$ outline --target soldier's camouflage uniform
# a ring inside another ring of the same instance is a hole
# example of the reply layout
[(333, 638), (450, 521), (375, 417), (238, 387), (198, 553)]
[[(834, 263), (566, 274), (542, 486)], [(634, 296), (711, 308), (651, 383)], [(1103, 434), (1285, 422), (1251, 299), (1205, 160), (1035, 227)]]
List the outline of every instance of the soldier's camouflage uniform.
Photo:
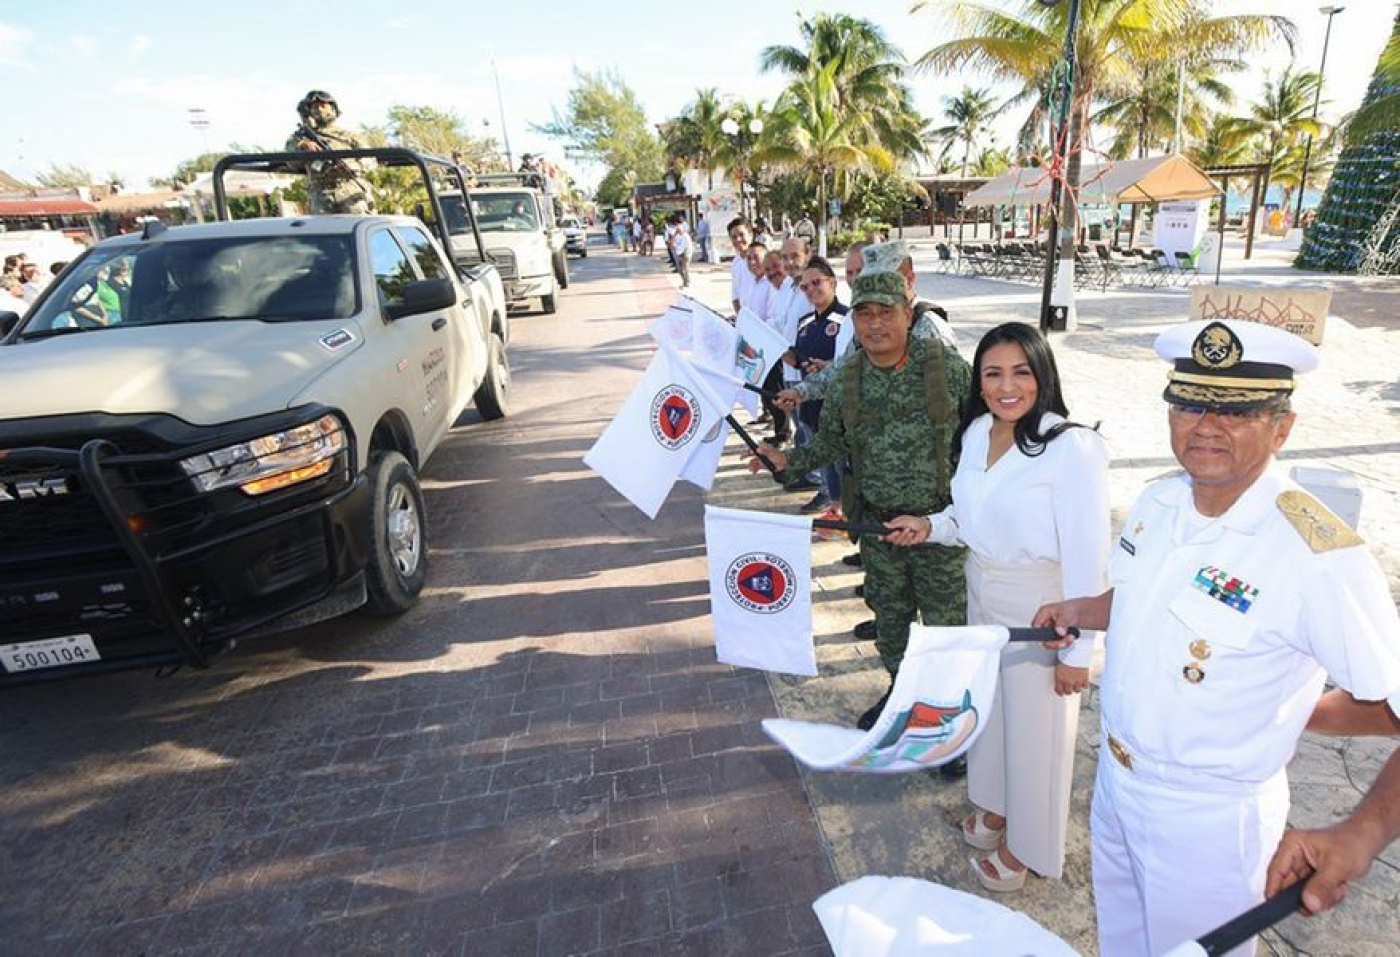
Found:
[[(309, 212), (314, 215), (337, 213), (364, 214), (373, 212), (364, 162), (357, 160), (309, 162), (306, 174), (306, 184)], [(364, 146), (355, 135), (333, 124), (329, 124), (314, 130), (333, 149), (360, 149)], [(318, 148), (306, 135), (303, 128), (299, 127), (286, 142), (287, 151), (314, 151)]]
[[(847, 480), (852, 500), (846, 503), (848, 520), (886, 521), (900, 514), (919, 516), (931, 515), (949, 505), (952, 464), (952, 439), (972, 373), (966, 362), (938, 339), (909, 338), (908, 360), (898, 369), (880, 369), (862, 352), (845, 362), (821, 412), (818, 432), (808, 446), (790, 452), (786, 472), (799, 475), (849, 456), (853, 476)], [(865, 578), (865, 599), (876, 618), (876, 648), (891, 676), (897, 672), (907, 644), (909, 626), (919, 614), (926, 625), (966, 625), (965, 549), (936, 546), (899, 547), (865, 535), (859, 540)]]

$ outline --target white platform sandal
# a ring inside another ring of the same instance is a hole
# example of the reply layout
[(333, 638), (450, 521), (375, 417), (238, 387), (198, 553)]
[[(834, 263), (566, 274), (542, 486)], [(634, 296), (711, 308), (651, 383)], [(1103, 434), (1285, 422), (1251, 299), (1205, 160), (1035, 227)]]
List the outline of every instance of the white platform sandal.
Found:
[[(1003, 893), (1019, 891), (1023, 888), (1027, 877), (1028, 869), (1014, 870), (1004, 864), (998, 852), (994, 852), (984, 858), (970, 858), (969, 861), (979, 881), (983, 887), (992, 892)], [(985, 862), (989, 863), (998, 876), (994, 877), (989, 876), (981, 865)]]
[(993, 829), (985, 824), (985, 812), (979, 811), (961, 821), (961, 827), (963, 839), (966, 844), (977, 849), (987, 851), (994, 851), (1000, 846), (1005, 832), (1005, 828)]

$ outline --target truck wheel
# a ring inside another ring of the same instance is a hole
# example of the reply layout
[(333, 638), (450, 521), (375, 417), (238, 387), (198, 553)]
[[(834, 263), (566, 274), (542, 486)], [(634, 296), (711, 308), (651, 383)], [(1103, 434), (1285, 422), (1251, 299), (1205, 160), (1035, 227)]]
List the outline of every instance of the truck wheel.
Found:
[(555, 292), (541, 297), (541, 304), (543, 313), (548, 314), (553, 314), (557, 312), (557, 288)]
[(367, 598), (366, 611), (378, 615), (400, 614), (413, 605), (425, 583), (427, 566), (427, 548), (423, 499), (417, 476), (411, 464), (398, 452), (372, 452), (369, 467), (369, 479), (372, 491), (371, 551), (366, 569)]
[(509, 405), (510, 371), (505, 345), (499, 333), (493, 332), (491, 337), (486, 376), (474, 395), (473, 404), (484, 420), (496, 420), (508, 415)]
[(555, 272), (559, 289), (567, 288), (569, 284), (569, 275), (567, 257), (562, 251), (556, 258), (555, 263)]
[(587, 258), (588, 252), (586, 248), (583, 248), (579, 254), (580, 258)]

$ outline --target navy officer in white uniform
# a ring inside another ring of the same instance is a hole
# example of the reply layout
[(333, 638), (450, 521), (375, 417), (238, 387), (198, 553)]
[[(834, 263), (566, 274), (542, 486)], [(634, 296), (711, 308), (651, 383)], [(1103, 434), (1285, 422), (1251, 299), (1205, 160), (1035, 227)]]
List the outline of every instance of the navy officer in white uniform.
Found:
[[(1101, 699), (1103, 741), (1091, 815), (1092, 869), (1101, 953), (1115, 957), (1150, 957), (1201, 935), (1263, 900), (1268, 865), (1285, 828), (1290, 798), (1285, 769), (1328, 679), (1357, 699), (1400, 709), (1400, 620), (1379, 566), (1352, 529), (1272, 466), (1296, 419), (1289, 405), (1295, 374), (1316, 367), (1314, 347), (1285, 331), (1247, 322), (1195, 322), (1172, 328), (1156, 340), (1157, 353), (1174, 364), (1165, 390), (1172, 449), (1185, 472), (1146, 487), (1127, 519), (1109, 562), (1109, 592), (1041, 607), (1035, 625), (1106, 630)], [(1252, 941), (1234, 953), (1253, 954)]]

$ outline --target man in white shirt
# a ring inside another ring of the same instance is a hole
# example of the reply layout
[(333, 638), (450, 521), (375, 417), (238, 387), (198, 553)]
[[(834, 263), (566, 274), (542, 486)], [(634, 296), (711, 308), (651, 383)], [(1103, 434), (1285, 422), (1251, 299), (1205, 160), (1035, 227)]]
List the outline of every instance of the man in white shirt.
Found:
[(682, 289), (688, 288), (690, 283), (689, 268), (692, 244), (689, 229), (683, 217), (678, 214), (670, 238), (670, 247), (673, 260), (682, 280), (681, 285)]
[[(1400, 714), (1400, 620), (1383, 574), (1357, 534), (1319, 502), (1271, 467), (1296, 418), (1289, 405), (1295, 374), (1316, 366), (1314, 347), (1282, 330), (1247, 322), (1196, 322), (1173, 327), (1157, 338), (1157, 353), (1174, 364), (1165, 392), (1173, 453), (1186, 472), (1149, 484), (1128, 516), (1109, 565), (1110, 590), (1101, 595), (1048, 605), (1036, 613), (1033, 625), (1105, 630), (1106, 665), (1101, 684), (1103, 742), (1091, 815), (1092, 865), (1101, 953), (1127, 957), (1157, 955), (1221, 924), (1262, 900), (1269, 858), (1280, 844), (1290, 805), (1285, 766), (1329, 679), (1358, 700), (1382, 702)], [(1253, 954), (1252, 942), (1234, 953)]]
[(755, 241), (748, 244), (744, 254), (745, 267), (750, 275), (739, 301), (739, 307), (748, 309), (765, 321), (768, 314), (771, 295), (774, 288), (766, 277), (765, 264), (768, 253), (766, 245)]
[(737, 315), (743, 303), (746, 294), (753, 282), (753, 273), (745, 256), (753, 237), (750, 226), (743, 217), (736, 217), (727, 224), (727, 232), (734, 250), (734, 256), (731, 265), (731, 299), (734, 313)]

